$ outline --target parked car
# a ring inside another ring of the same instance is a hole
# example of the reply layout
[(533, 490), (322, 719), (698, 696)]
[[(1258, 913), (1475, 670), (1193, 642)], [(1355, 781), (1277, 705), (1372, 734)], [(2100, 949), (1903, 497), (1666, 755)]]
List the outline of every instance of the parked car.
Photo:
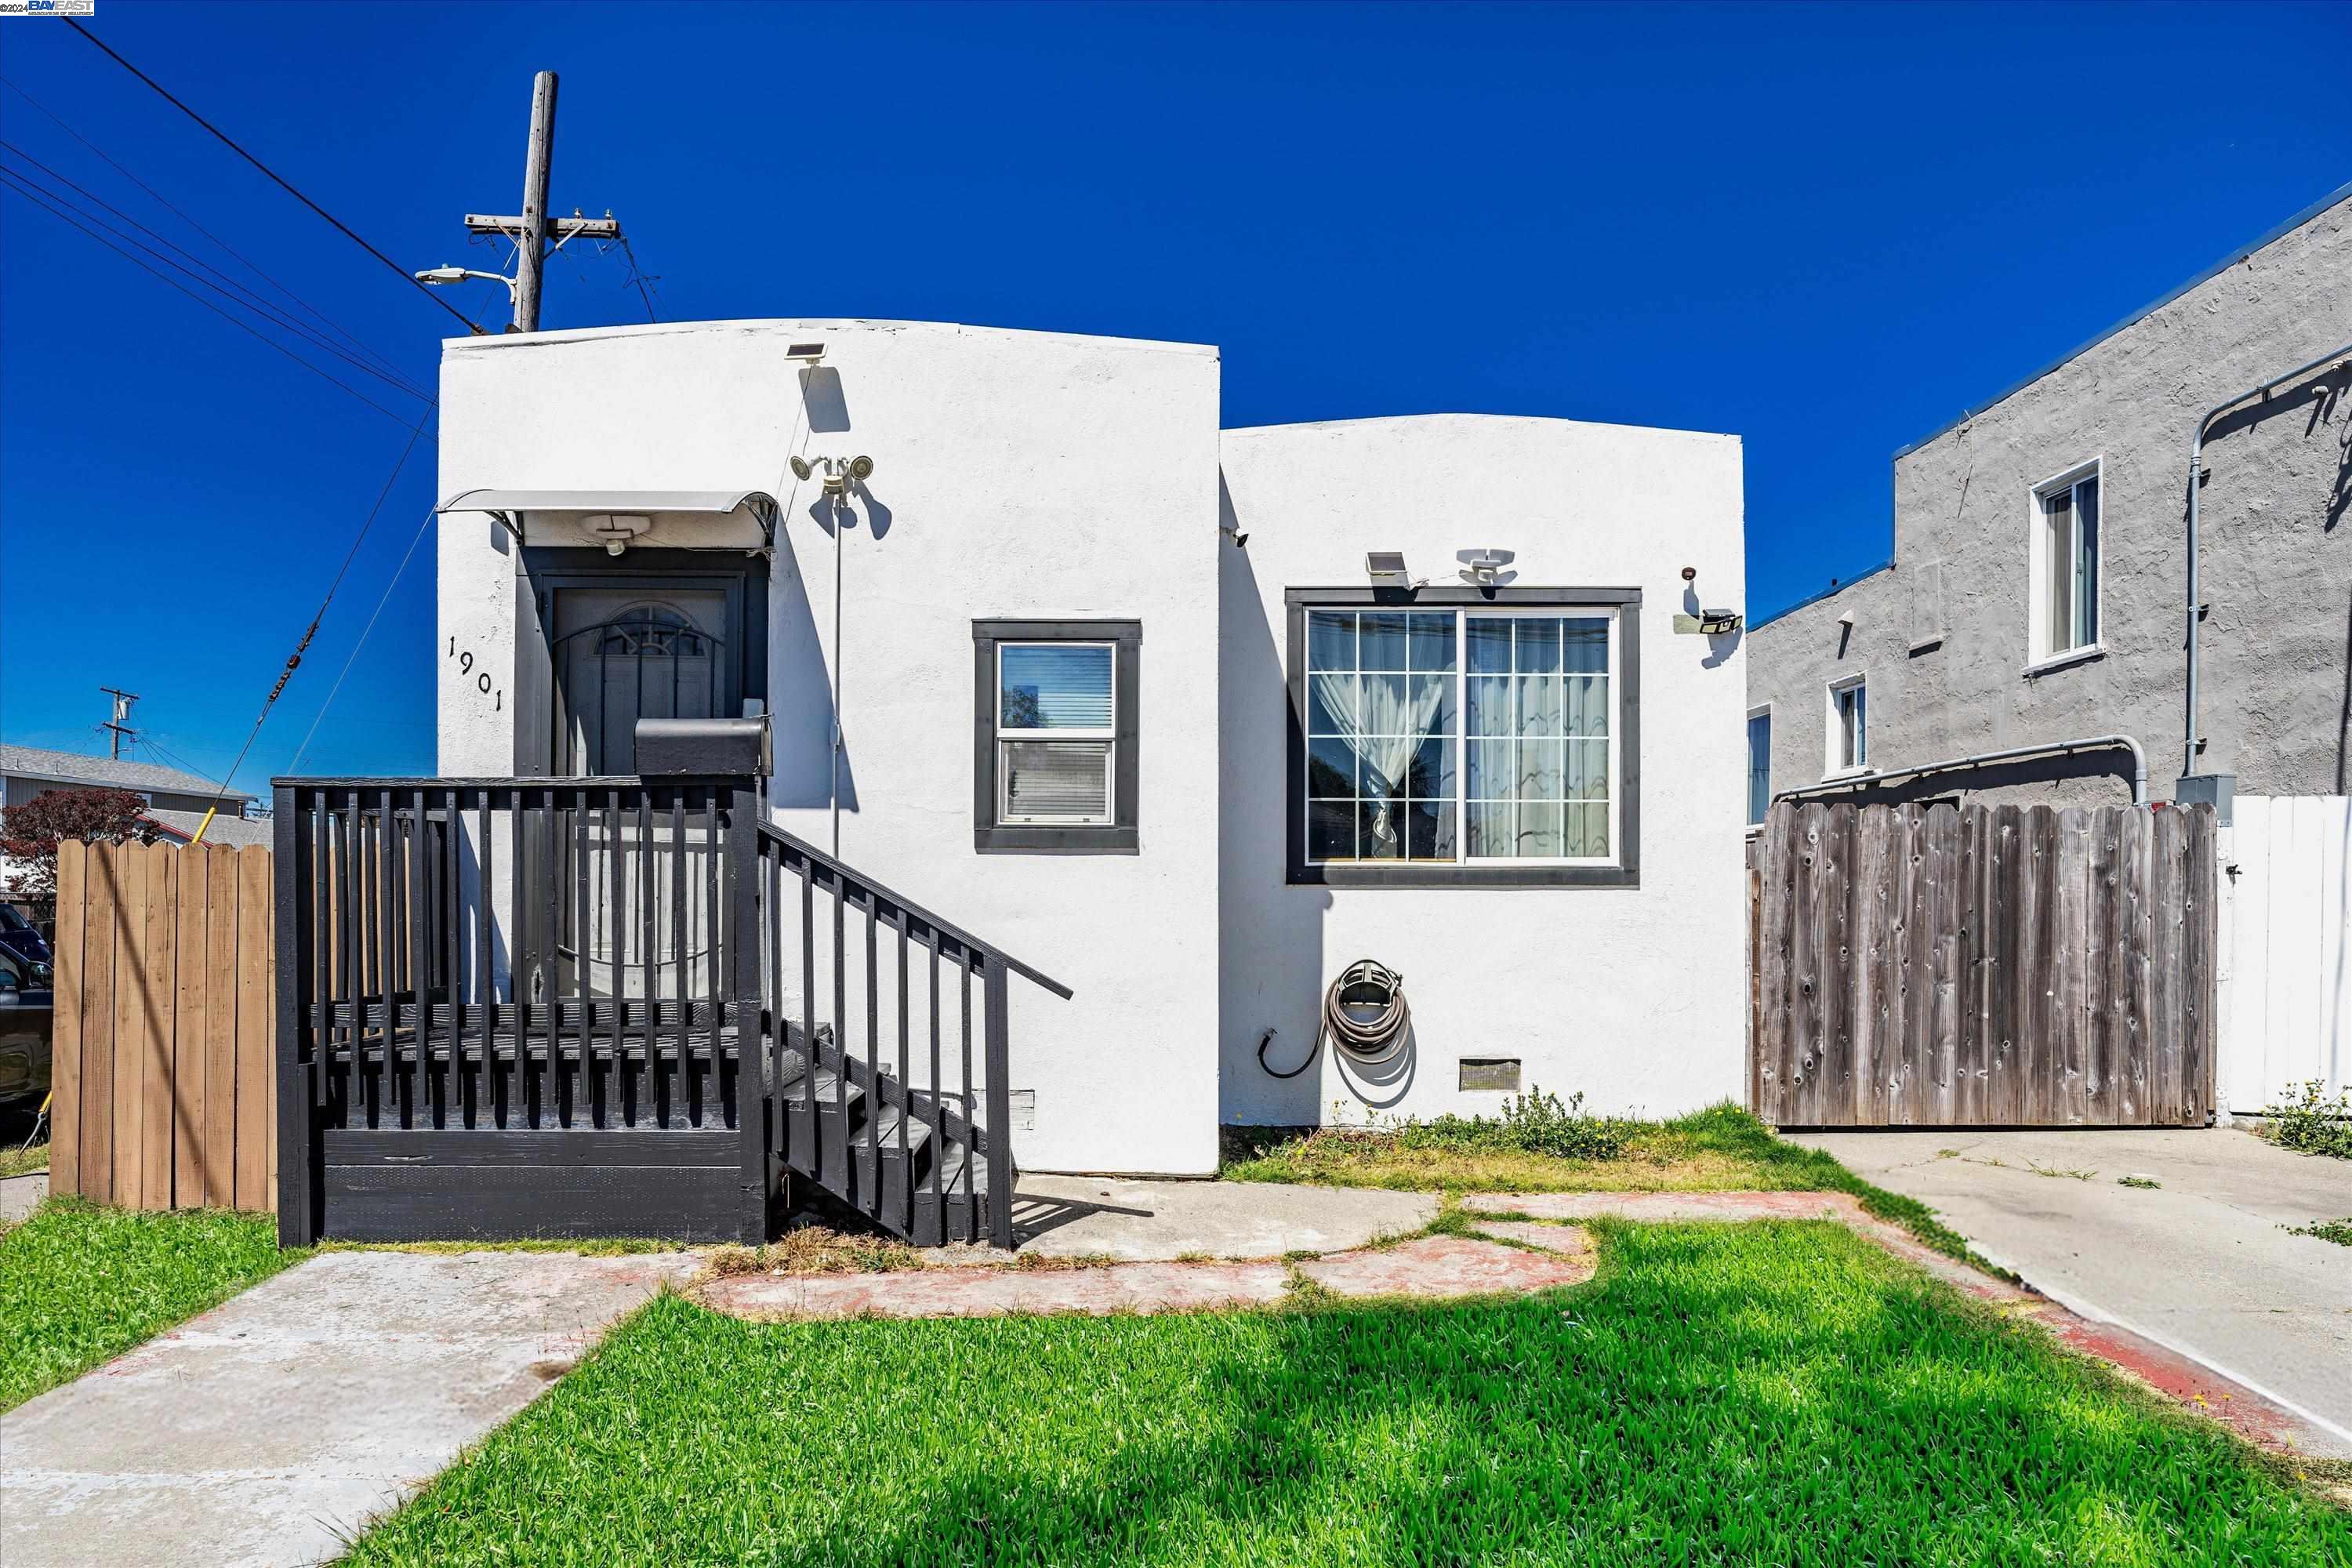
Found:
[(50, 1089), (54, 1016), (54, 997), (45, 963), (37, 977), (31, 963), (11, 948), (0, 947), (0, 1107), (37, 1100)]
[(5, 952), (22, 960), (40, 984), (47, 985), (54, 963), (53, 951), (37, 928), (20, 908), (12, 903), (0, 902), (0, 952)]

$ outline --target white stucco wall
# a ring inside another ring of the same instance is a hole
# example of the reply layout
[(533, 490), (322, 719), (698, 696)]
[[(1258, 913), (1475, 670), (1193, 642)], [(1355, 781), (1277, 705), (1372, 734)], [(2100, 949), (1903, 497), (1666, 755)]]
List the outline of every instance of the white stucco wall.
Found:
[[(1679, 570), (1696, 568), (1696, 598), (1708, 606), (1744, 606), (1742, 454), (1737, 437), (1525, 418), (1445, 416), (1227, 431), (1221, 447), (1229, 520), (1248, 535), (1245, 547), (1221, 546), (1223, 834), (1220, 858), (1223, 1116), (1235, 1124), (1363, 1121), (1371, 1107), (1396, 1113), (1495, 1110), (1500, 1094), (1456, 1092), (1458, 1059), (1465, 1056), (1520, 1058), (1526, 1082), (1609, 1111), (1678, 1112), (1745, 1093), (1744, 656), (1738, 639), (1675, 635), (1671, 617), (1689, 606)], [(1401, 548), (1414, 575), (1455, 584), (1456, 551), (1488, 546), (1516, 550), (1518, 587), (1635, 587), (1641, 589), (1641, 880), (1639, 888), (1361, 889), (1286, 886), (1286, 589), (1363, 584), (1366, 551)], [(1324, 986), (1358, 957), (1372, 957), (1403, 973), (1414, 1018), (1414, 1063), (1404, 1081), (1362, 1091), (1327, 1049), (1308, 1074), (1280, 1083), (1258, 1067), (1257, 1042), (1273, 1026), (1276, 1066), (1292, 1065), (1314, 1036)]]
[[(1034, 1125), (1015, 1134), (1024, 1168), (1202, 1173), (1214, 1168), (1217, 1114), (1217, 470), (1219, 362), (1213, 348), (924, 324), (740, 321), (450, 342), (443, 363), (442, 494), (470, 489), (767, 489), (784, 503), (770, 590), (769, 696), (776, 716), (774, 799), (783, 826), (824, 845), (830, 683), (839, 664), (851, 808), (840, 817), (845, 861), (1074, 987), (1073, 1002), (1012, 983), (1013, 1088), (1035, 1091)], [(972, 843), (973, 619), (1132, 618), (1143, 623), (1140, 853), (1128, 856), (977, 855)], [(440, 638), (510, 683), (515, 649), (514, 563), (486, 518), (448, 518), (440, 539)], [(512, 702), (499, 710), (443, 658), (439, 765), (446, 775), (510, 773)], [(817, 485), (793, 479), (792, 453), (872, 456), (877, 468), (841, 539), (845, 611), (839, 647), (833, 631), (834, 537), (816, 519)], [(787, 344), (821, 340), (840, 395), (809, 401)], [(686, 529), (666, 521), (647, 544), (690, 542)]]

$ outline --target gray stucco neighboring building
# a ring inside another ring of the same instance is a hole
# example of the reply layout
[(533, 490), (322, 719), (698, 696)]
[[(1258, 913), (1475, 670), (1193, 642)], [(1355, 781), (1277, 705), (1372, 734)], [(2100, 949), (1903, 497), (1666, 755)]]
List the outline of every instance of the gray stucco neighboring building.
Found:
[[(2184, 759), (2187, 464), (2196, 424), (2214, 404), (2352, 342), (2352, 184), (2197, 279), (1895, 458), (1893, 561), (1751, 627), (1747, 647), (1750, 714), (1769, 712), (1769, 792), (1818, 784), (1844, 763), (1840, 686), (1863, 681), (1866, 766), (1880, 773), (1980, 752), (2120, 731), (2145, 745), (2152, 798), (2172, 797)], [(2201, 502), (2200, 773), (2234, 773), (2241, 795), (2344, 794), (2352, 782), (2352, 366), (2339, 360), (2222, 413), (2208, 430)], [(1925, 782), (1912, 795), (2034, 783), (2034, 800), (2123, 801), (2128, 765), (2116, 753)]]

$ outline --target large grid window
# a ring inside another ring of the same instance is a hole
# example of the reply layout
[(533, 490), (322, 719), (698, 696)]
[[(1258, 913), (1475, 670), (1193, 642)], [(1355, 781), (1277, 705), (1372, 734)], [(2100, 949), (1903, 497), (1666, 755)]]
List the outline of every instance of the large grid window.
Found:
[(1140, 624), (1133, 621), (1038, 622), (974, 622), (976, 664), (974, 779), (974, 847), (982, 852), (1131, 853), (1138, 849), (1138, 704)]
[(1612, 610), (1481, 608), (1308, 609), (1306, 626), (1304, 819), (1306, 864), (1312, 866), (1414, 862), (1465, 866), (1612, 866), (1619, 861), (1618, 615)]

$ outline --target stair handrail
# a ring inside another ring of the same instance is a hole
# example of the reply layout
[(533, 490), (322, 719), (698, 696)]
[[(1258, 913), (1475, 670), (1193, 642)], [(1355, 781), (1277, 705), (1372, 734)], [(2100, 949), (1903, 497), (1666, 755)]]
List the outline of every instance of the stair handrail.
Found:
[(870, 897), (898, 907), (910, 918), (930, 927), (936, 934), (1028, 979), (1062, 999), (1072, 999), (1075, 992), (1068, 986), (940, 917), (794, 835), (763, 819), (760, 824), (760, 832), (831, 873), (846, 888), (854, 887)]

